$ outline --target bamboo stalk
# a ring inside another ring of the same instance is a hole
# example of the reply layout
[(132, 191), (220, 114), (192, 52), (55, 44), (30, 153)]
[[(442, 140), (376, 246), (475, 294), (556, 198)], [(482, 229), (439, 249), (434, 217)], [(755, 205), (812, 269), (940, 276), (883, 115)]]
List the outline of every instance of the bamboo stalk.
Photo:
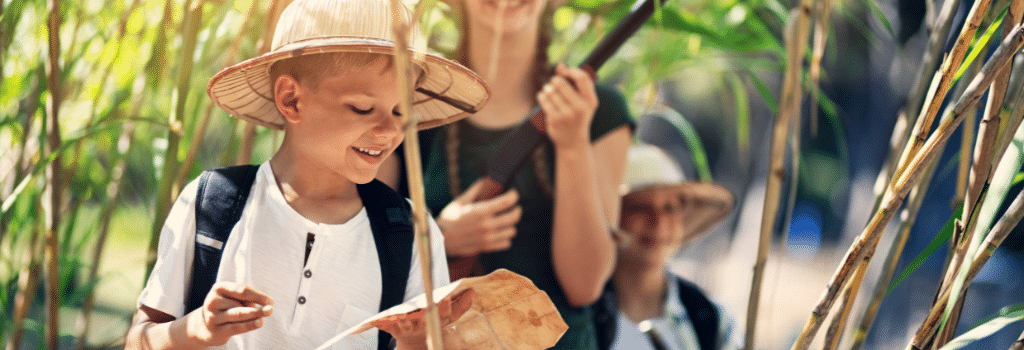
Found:
[[(176, 181), (178, 183), (184, 183), (187, 179), (194, 164), (203, 139), (207, 130), (214, 108), (214, 104), (211, 100), (207, 102), (206, 107), (192, 138), (186, 155), (179, 170)], [(241, 26), (242, 30), (235, 38), (232, 43), (231, 48), (223, 61), (232, 62), (236, 61), (242, 39), (246, 37), (248, 33), (245, 31), (252, 19), (258, 4), (258, 0), (254, 0), (247, 12)]]
[[(913, 118), (912, 124), (916, 123), (916, 121), (921, 109), (926, 91), (928, 90), (929, 86), (926, 82), (931, 75), (929, 73), (934, 71), (937, 62), (942, 55), (942, 51), (954, 19), (954, 15), (959, 7), (961, 0), (948, 0), (943, 2), (943, 5), (939, 12), (938, 17), (934, 18), (934, 22), (928, 22), (928, 28), (930, 31), (929, 40), (926, 49), (922, 58), (922, 63), (919, 70), (916, 75), (914, 87), (908, 97), (906, 109), (907, 115)], [(925, 2), (931, 4), (930, 0)]]
[[(41, 224), (42, 220), (37, 219), (40, 223), (36, 232), (30, 238), (28, 246), (28, 255), (26, 258), (26, 262), (19, 274), (18, 291), (15, 296), (10, 337), (6, 346), (6, 350), (16, 350), (21, 348), (21, 344), (24, 332), (24, 322), (33, 304), (41, 273), (42, 267), (38, 259), (39, 251), (39, 238), (45, 230)], [(41, 201), (36, 203), (37, 207), (42, 205)]]
[(160, 233), (174, 199), (178, 194), (180, 183), (176, 182), (180, 162), (178, 155), (183, 129), (183, 118), (191, 85), (191, 77), (193, 65), (193, 55), (195, 50), (198, 34), (201, 28), (202, 7), (206, 0), (201, 0), (193, 4), (191, 0), (187, 0), (184, 5), (185, 17), (183, 21), (182, 45), (179, 51), (178, 74), (176, 78), (176, 87), (172, 97), (173, 110), (169, 117), (170, 126), (167, 136), (167, 149), (164, 156), (164, 162), (159, 183), (155, 208), (155, 216), (150, 235), (146, 275), (148, 276), (155, 262)]
[(754, 267), (751, 291), (748, 303), (744, 349), (749, 350), (753, 349), (756, 342), (756, 329), (761, 290), (768, 251), (771, 244), (771, 234), (774, 227), (781, 191), (781, 184), (785, 176), (784, 162), (786, 150), (785, 148), (791, 126), (791, 119), (799, 119), (802, 95), (801, 84), (802, 62), (809, 30), (809, 18), (813, 0), (802, 0), (800, 6), (790, 11), (790, 21), (787, 25), (787, 63), (781, 96), (782, 102), (773, 129), (770, 169), (767, 176), (766, 196), (762, 215), (758, 251)]
[[(961, 292), (966, 289), (969, 284), (974, 278), (994, 252), (1024, 216), (1024, 193), (1020, 191), (1005, 213), (989, 232), (984, 242), (983, 247), (973, 259), (965, 278), (966, 282), (961, 287)], [(922, 349), (923, 344), (936, 327), (950, 298), (951, 290), (947, 288), (933, 306), (921, 327), (916, 334), (908, 348), (917, 350)]]
[[(268, 18), (269, 28), (264, 32), (260, 43), (259, 54), (263, 54), (271, 50), (273, 37), (277, 22), (281, 12), (292, 0), (272, 0), (268, 10)], [(240, 142), (239, 150), (235, 162), (236, 165), (252, 164), (252, 157), (255, 145), (256, 134), (256, 125), (245, 120), (245, 125)]]
[(932, 178), (938, 165), (938, 161), (932, 161), (927, 167), (921, 181), (911, 190), (908, 196), (908, 203), (900, 214), (900, 224), (893, 244), (888, 253), (878, 280), (876, 284), (872, 298), (859, 323), (852, 341), (851, 350), (858, 350), (863, 348), (867, 335), (880, 308), (881, 303), (885, 296), (909, 236), (910, 231), (915, 223)]
[[(952, 49), (944, 61), (940, 69), (933, 78), (929, 93), (915, 125), (914, 135), (909, 148), (905, 149), (900, 161), (901, 165), (914, 156), (918, 152), (925, 141), (933, 123), (935, 117), (947, 94), (953, 79), (967, 52), (970, 44), (987, 11), (992, 0), (979, 0), (974, 3)], [(897, 175), (899, 171), (903, 166), (897, 166)]]
[[(960, 157), (958, 166), (956, 191), (951, 204), (954, 208), (962, 204), (964, 204), (968, 185), (972, 155), (971, 140), (975, 138), (976, 124), (975, 118), (966, 118), (961, 136)], [(979, 67), (976, 65), (971, 65), (972, 68)], [(966, 114), (974, 115), (970, 111)], [(976, 70), (971, 74), (976, 74)], [(951, 249), (956, 247), (951, 245)]]
[(888, 191), (882, 208), (874, 214), (865, 229), (850, 248), (825, 291), (792, 349), (806, 349), (823, 320), (823, 316), (828, 313), (839, 291), (847, 281), (854, 264), (863, 258), (865, 245), (877, 245), (884, 223), (889, 222), (912, 186), (919, 181), (924, 171), (923, 165), (931, 162), (965, 116), (964, 111), (972, 104), (978, 101), (992, 80), (993, 72), (1006, 64), (1024, 40), (1024, 34), (1018, 24), (1014, 31), (1014, 35), (1003, 41), (989, 60), (967, 88), (964, 95), (956, 103), (947, 118), (943, 118), (936, 130), (927, 140), (911, 161), (907, 163), (902, 174), (894, 183), (892, 191)]
[(831, 0), (819, 0), (816, 4), (816, 13), (814, 35), (814, 41), (811, 61), (809, 69), (809, 84), (814, 87), (811, 90), (810, 104), (811, 102), (809, 120), (811, 137), (815, 138), (817, 135), (818, 121), (817, 123), (818, 109), (818, 98), (819, 90), (818, 86), (820, 75), (821, 62), (827, 41), (828, 35), (827, 27), (830, 22), (831, 6)]
[(433, 297), (433, 265), (429, 222), (427, 217), (424, 186), (418, 136), (418, 116), (413, 114), (412, 105), (412, 87), (410, 77), (411, 72), (408, 42), (412, 27), (417, 21), (414, 17), (407, 22), (401, 10), (403, 5), (399, 0), (391, 0), (392, 22), (395, 47), (395, 68), (399, 90), (401, 107), (404, 116), (403, 125), (405, 136), (404, 152), (409, 193), (413, 202), (412, 219), (414, 226), (426, 302), (424, 317), (427, 348), (433, 350), (443, 350), (440, 319)]
[[(125, 156), (132, 145), (134, 126), (132, 122), (126, 122), (123, 127), (117, 147), (115, 151), (117, 156), (116, 164), (111, 171), (106, 192), (107, 203), (100, 216), (101, 220), (96, 244), (93, 250), (93, 263), (89, 270), (86, 281), (91, 282), (97, 280), (98, 272), (114, 211), (121, 204), (120, 199), (122, 195), (121, 187), (122, 179), (126, 166)], [(88, 345), (87, 338), (90, 333), (90, 317), (94, 305), (95, 289), (98, 284), (94, 282), (93, 287), (85, 297), (81, 311), (80, 320), (81, 327), (77, 341), (76, 349), (86, 349)]]
[[(62, 191), (63, 185), (62, 158), (59, 153), (47, 168), (49, 202), (43, 207), (46, 214), (46, 241), (44, 257), (46, 266), (46, 343), (49, 349), (58, 349), (59, 329), (59, 310), (61, 293), (59, 286), (59, 251), (58, 232), (60, 224)], [(60, 77), (63, 71), (60, 65), (60, 46), (61, 2), (57, 0), (47, 0), (48, 17), (47, 22), (48, 36), (47, 88), (50, 92), (47, 102), (47, 155), (59, 152), (61, 141), (59, 118), (59, 112), (63, 93)]]
[(848, 283), (844, 289), (842, 303), (841, 301), (839, 312), (833, 316), (832, 322), (826, 331), (825, 344), (824, 349), (833, 350), (837, 348), (842, 336), (849, 313), (857, 295), (860, 284), (863, 279), (866, 269), (859, 267), (861, 266), (867, 266), (870, 258), (861, 261), (863, 262), (854, 272), (851, 283)]

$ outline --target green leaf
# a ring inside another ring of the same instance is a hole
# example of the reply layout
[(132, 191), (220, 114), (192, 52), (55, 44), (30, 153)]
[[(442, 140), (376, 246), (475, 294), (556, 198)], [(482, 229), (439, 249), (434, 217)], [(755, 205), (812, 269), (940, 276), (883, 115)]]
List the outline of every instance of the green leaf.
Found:
[(890, 22), (884, 14), (880, 9), (877, 4), (874, 0), (861, 0), (871, 11), (874, 16), (880, 21), (889, 33), (892, 38), (896, 37), (895, 33)]
[(953, 229), (955, 220), (959, 219), (962, 214), (963, 208), (961, 204), (954, 212), (940, 231), (922, 252), (901, 272), (900, 276), (891, 283), (885, 293), (886, 297), (891, 292), (908, 276), (947, 241), (952, 237)]
[(959, 69), (955, 75), (952, 83), (956, 83), (960, 78), (961, 76), (979, 55), (986, 50), (987, 44), (1005, 17), (1008, 8), (1008, 6), (988, 28), (981, 37), (975, 39), (975, 42), (971, 51), (962, 63)]
[(706, 153), (699, 135), (691, 123), (676, 111), (667, 107), (660, 109), (656, 114), (673, 125), (686, 142), (692, 158), (693, 163), (701, 181), (708, 182), (713, 181), (708, 162)]
[(975, 341), (989, 336), (1000, 330), (1006, 326), (1024, 319), (1024, 303), (1020, 303), (1003, 308), (988, 321), (974, 327), (970, 330), (962, 334), (943, 346), (940, 350), (953, 350), (960, 349), (970, 344)]
[(741, 150), (748, 150), (750, 146), (750, 138), (749, 134), (750, 122), (750, 103), (747, 94), (746, 88), (737, 75), (729, 75), (728, 80), (731, 86), (734, 96), (734, 100), (736, 111), (736, 130), (737, 142)]

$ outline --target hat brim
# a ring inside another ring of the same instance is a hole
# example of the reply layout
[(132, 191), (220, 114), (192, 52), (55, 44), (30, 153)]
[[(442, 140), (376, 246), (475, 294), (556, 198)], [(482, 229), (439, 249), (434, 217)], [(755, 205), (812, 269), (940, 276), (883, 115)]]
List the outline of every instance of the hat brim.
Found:
[(667, 192), (677, 195), (683, 202), (684, 211), (683, 216), (686, 237), (695, 236), (703, 233), (721, 220), (731, 212), (734, 206), (734, 197), (730, 191), (718, 184), (703, 182), (684, 182), (677, 184), (663, 184), (644, 186), (629, 189), (625, 196), (641, 196), (646, 193)]
[[(357, 53), (373, 53), (393, 55), (396, 49), (390, 41), (359, 37), (326, 37), (301, 41), (286, 45), (272, 52), (239, 63), (223, 69), (210, 80), (207, 91), (212, 101), (233, 116), (274, 129), (282, 130), (286, 121), (277, 109), (273, 95), (273, 84), (270, 80), (269, 69), (272, 64), (283, 59), (313, 54), (350, 52)], [(423, 69), (423, 75), (413, 93), (413, 115), (419, 115), (417, 127), (421, 130), (454, 122), (480, 110), (490, 97), (490, 91), (479, 76), (464, 66), (433, 54), (410, 50), (411, 62)]]

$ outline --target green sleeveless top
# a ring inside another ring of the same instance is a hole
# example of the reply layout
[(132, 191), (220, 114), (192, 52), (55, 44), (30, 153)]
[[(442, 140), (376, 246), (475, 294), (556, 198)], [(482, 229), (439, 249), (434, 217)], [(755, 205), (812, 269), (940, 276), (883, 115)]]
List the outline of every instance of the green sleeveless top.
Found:
[[(553, 272), (551, 242), (553, 211), (552, 196), (538, 185), (533, 160), (527, 159), (522, 167), (514, 176), (511, 186), (519, 192), (523, 214), (509, 250), (480, 255), (480, 261), (486, 273), (502, 268), (508, 269), (531, 279), (540, 289), (545, 291), (558, 308), (569, 329), (554, 348), (559, 349), (597, 349), (592, 312), (589, 307), (577, 308), (570, 305)], [(502, 142), (514, 132), (515, 128), (497, 130), (479, 128), (464, 120), (458, 122), (460, 140), (458, 154), (460, 184), (463, 190), (484, 175), (486, 159)], [(437, 215), (453, 198), (449, 190), (446, 148), (446, 134), (442, 129), (425, 141), (423, 152), (425, 191), (428, 208)], [(590, 133), (592, 141), (623, 125), (634, 125), (625, 100), (619, 92), (610, 87), (598, 85), (596, 89), (599, 104), (592, 122)], [(548, 156), (548, 169), (554, 171), (552, 146), (548, 140), (544, 146)]]

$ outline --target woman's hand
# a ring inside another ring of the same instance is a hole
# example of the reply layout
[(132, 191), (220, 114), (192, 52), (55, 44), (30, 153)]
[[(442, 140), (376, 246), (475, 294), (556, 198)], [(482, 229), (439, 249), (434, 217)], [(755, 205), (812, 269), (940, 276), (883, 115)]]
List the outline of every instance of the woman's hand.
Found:
[(537, 93), (537, 99), (546, 116), (546, 130), (549, 137), (555, 146), (559, 148), (567, 147), (571, 148), (590, 145), (590, 125), (598, 105), (598, 102), (593, 80), (588, 73), (579, 68), (567, 67), (560, 63), (556, 68), (556, 75)]
[(518, 204), (518, 193), (514, 190), (510, 190), (492, 199), (474, 202), (481, 190), (483, 182), (478, 180), (442, 210), (436, 221), (445, 238), (445, 248), (448, 255), (453, 257), (470, 256), (482, 253), (505, 250), (511, 246), (511, 240), (516, 234), (515, 226), (520, 220), (522, 213), (522, 209)]

